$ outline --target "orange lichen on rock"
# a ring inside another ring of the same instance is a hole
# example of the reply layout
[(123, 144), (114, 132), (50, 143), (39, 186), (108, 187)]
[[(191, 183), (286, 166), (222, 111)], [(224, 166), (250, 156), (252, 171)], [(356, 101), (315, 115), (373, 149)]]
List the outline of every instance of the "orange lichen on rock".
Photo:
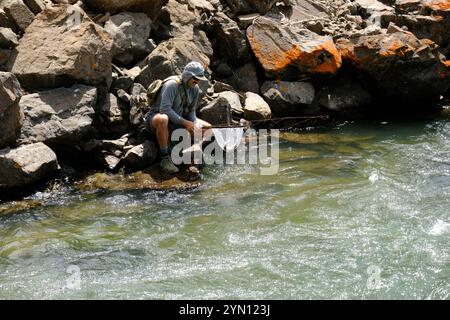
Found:
[(432, 10), (439, 11), (446, 11), (450, 10), (450, 0), (433, 0), (425, 3), (424, 5)]
[(255, 55), (268, 75), (272, 77), (291, 78), (296, 77), (296, 69), (298, 74), (333, 74), (337, 72), (342, 64), (342, 58), (332, 39), (327, 37), (323, 37), (303, 29), (300, 33), (293, 34), (291, 30), (287, 30), (267, 19), (265, 19), (250, 27), (247, 32), (247, 36), (252, 49)]
[(353, 62), (357, 59), (356, 58), (354, 50), (354, 45), (349, 40), (342, 38), (343, 39), (339, 39), (336, 45), (337, 45), (337, 49), (339, 52), (342, 58), (342, 60), (349, 60)]
[(264, 68), (272, 73), (281, 73), (290, 66), (296, 66), (300, 71), (308, 73), (320, 73), (318, 74), (335, 73), (341, 67), (342, 63), (341, 55), (331, 39), (320, 45), (316, 46), (313, 50), (309, 51), (302, 50), (300, 46), (295, 44), (287, 51), (283, 51), (279, 48), (275, 46), (271, 47), (265, 47), (255, 39), (251, 42), (253, 51)]

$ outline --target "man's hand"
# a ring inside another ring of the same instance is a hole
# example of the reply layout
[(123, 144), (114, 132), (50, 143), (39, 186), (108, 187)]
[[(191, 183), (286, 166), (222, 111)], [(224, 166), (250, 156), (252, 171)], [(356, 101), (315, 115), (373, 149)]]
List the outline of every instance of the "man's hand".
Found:
[(195, 127), (193, 122), (191, 121), (185, 120), (183, 124), (184, 126), (191, 134), (193, 137), (194, 133)]

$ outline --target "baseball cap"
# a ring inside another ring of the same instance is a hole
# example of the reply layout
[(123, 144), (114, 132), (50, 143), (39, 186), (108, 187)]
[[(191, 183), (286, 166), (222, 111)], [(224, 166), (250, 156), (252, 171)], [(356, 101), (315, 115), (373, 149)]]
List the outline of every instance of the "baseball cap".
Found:
[(209, 81), (208, 80), (205, 76), (205, 70), (202, 64), (198, 62), (192, 61), (185, 66), (184, 72), (187, 72), (191, 73), (194, 78), (205, 81)]

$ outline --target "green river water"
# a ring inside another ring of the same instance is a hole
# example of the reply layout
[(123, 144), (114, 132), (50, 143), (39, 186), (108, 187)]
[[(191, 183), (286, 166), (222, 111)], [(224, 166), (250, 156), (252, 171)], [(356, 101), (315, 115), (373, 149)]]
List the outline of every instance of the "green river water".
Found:
[[(347, 123), (331, 128), (283, 135), (281, 142), (280, 171), (276, 176), (262, 176), (245, 166), (210, 166), (204, 169), (203, 185), (195, 190), (180, 192), (133, 191), (122, 192), (99, 191), (84, 193), (70, 187), (51, 193), (37, 193), (30, 198), (43, 201), (44, 205), (19, 212), (0, 215), (0, 299), (328, 299), (450, 299), (450, 120), (432, 120), (420, 122), (355, 124)], [(70, 285), (74, 268), (78, 271), (79, 286)]]

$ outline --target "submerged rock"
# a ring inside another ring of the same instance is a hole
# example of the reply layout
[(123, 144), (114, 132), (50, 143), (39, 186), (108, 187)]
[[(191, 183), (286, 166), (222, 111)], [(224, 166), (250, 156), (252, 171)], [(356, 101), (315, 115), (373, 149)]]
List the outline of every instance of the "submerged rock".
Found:
[(20, 201), (15, 201), (2, 204), (0, 204), (0, 215), (7, 215), (29, 210), (35, 208), (39, 207), (43, 205), (43, 202), (39, 200), (24, 200)]
[(173, 190), (182, 190), (195, 188), (199, 186), (200, 182), (191, 182), (187, 172), (182, 172), (174, 176), (161, 173), (159, 166), (157, 165), (145, 170), (130, 174), (120, 173), (116, 174), (96, 173), (87, 177), (85, 180), (78, 184), (78, 188), (84, 191), (107, 190), (115, 191), (134, 190), (158, 190), (162, 191)]

